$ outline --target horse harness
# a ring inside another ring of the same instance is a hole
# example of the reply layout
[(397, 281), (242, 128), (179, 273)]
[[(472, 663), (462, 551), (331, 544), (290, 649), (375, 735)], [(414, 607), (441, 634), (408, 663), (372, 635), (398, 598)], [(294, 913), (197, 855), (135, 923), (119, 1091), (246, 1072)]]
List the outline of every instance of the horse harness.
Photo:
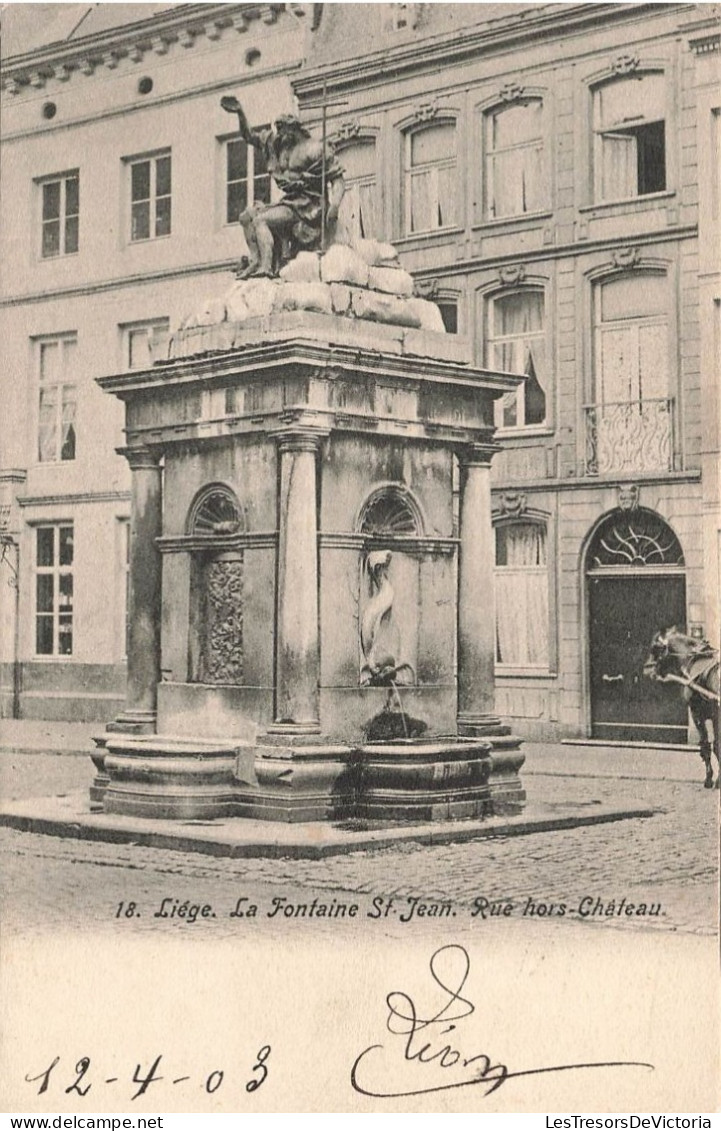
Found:
[(682, 676), (674, 676), (671, 672), (665, 677), (682, 684), (691, 692), (695, 692), (712, 701), (719, 702), (719, 696), (703, 685), (703, 680), (719, 667), (720, 662), (718, 653), (707, 644), (700, 646), (698, 651), (692, 654), (683, 662), (679, 661), (679, 666)]

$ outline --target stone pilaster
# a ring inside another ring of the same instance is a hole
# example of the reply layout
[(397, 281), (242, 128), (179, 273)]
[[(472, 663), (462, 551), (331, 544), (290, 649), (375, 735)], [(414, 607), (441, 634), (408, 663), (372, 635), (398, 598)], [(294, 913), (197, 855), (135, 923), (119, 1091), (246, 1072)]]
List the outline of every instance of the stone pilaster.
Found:
[(317, 454), (325, 433), (307, 429), (288, 430), (276, 433), (280, 463), (278, 574), (276, 617), (276, 679), (274, 732), (287, 729), (299, 733), (313, 733), (319, 730), (319, 677), (320, 671), (318, 623)]
[(491, 512), (491, 459), (499, 447), (490, 442), (465, 448), (459, 455), (461, 476), (460, 493), (460, 534), (457, 625), (458, 635), (458, 727), (460, 734), (498, 733), (500, 722), (495, 713), (494, 673), (495, 647), (494, 569), (495, 565)]
[(118, 719), (109, 725), (108, 730), (137, 733), (153, 733), (156, 727), (157, 685), (160, 679), (161, 569), (161, 558), (155, 542), (162, 532), (162, 470), (160, 465), (161, 453), (140, 447), (124, 449), (131, 471), (130, 582), (128, 621), (129, 625), (128, 640), (126, 706)]

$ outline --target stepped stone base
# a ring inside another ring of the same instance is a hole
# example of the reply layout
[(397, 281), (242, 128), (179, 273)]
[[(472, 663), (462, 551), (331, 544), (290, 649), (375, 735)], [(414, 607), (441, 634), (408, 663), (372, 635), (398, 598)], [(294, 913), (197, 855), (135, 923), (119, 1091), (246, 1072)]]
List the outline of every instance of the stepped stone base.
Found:
[(93, 757), (98, 773), (91, 788), (91, 808), (116, 815), (178, 820), (208, 820), (233, 816), (294, 823), (318, 821), (428, 822), (519, 813), (526, 799), (518, 773), (525, 757), (515, 745), (505, 749), (479, 739), (405, 740), (350, 746), (303, 740), (285, 742), (272, 735), (267, 742), (253, 745), (170, 736), (110, 735), (98, 740), (101, 747)]

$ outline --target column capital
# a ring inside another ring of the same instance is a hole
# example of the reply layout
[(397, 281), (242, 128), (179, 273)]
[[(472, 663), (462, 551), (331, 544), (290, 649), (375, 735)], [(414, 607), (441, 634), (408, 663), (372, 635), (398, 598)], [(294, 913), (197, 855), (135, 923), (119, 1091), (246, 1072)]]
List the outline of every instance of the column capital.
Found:
[(329, 435), (329, 430), (310, 428), (284, 428), (269, 433), (277, 444), (280, 452), (302, 451), (316, 453), (319, 449), (323, 440)]
[(124, 456), (127, 460), (131, 470), (153, 470), (158, 469), (163, 454), (162, 450), (143, 446), (136, 447), (127, 447), (115, 449), (119, 454)]
[(489, 438), (487, 441), (468, 444), (458, 448), (456, 453), (462, 468), (477, 466), (489, 467), (493, 456), (501, 449), (501, 445)]

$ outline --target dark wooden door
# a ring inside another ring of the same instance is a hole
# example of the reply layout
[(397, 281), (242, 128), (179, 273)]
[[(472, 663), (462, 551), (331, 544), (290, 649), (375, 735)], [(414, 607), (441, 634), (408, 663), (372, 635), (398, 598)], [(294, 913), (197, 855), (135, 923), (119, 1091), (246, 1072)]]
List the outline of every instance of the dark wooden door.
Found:
[(589, 576), (590, 660), (592, 735), (597, 738), (624, 741), (634, 740), (683, 744), (687, 741), (687, 710), (680, 686), (655, 683), (643, 676), (643, 668), (654, 633), (673, 624), (685, 625), (685, 579), (683, 575), (654, 575), (638, 576), (621, 574), (614, 576)]

